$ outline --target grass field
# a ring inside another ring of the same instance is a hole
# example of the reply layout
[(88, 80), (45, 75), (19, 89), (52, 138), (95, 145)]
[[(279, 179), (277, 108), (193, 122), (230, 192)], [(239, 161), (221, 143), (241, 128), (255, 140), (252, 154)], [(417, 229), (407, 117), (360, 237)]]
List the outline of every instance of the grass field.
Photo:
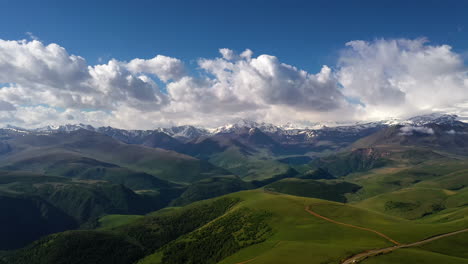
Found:
[(456, 257), (468, 259), (468, 233), (463, 233), (450, 237), (448, 237), (442, 240), (434, 241), (425, 245), (421, 246), (422, 249), (442, 254), (448, 254)]
[[(101, 227), (100, 231), (90, 231), (90, 236), (96, 235), (95, 232), (102, 232), (111, 235), (107, 241), (109, 245), (132, 242), (127, 245), (144, 245), (145, 251), (134, 253), (140, 256), (138, 264), (155, 264), (204, 263), (237, 264), (247, 261), (251, 264), (290, 263), (338, 263), (351, 256), (368, 250), (394, 246), (393, 242), (373, 232), (356, 228), (360, 227), (375, 230), (400, 243), (412, 243), (437, 235), (468, 228), (467, 207), (447, 209), (421, 219), (411, 220), (378, 212), (353, 205), (317, 199), (269, 192), (261, 189), (231, 193), (221, 198), (194, 203), (185, 207), (168, 208), (145, 216), (131, 215), (110, 215), (100, 218), (99, 222)], [(468, 232), (450, 237), (443, 238), (414, 248), (400, 249), (387, 255), (371, 257), (362, 263), (468, 263), (466, 249), (468, 245)], [(307, 212), (306, 208), (329, 219), (327, 220)], [(45, 248), (39, 248), (44, 256), (50, 256)], [(94, 254), (84, 241), (82, 247)], [(185, 225), (191, 225), (194, 221), (200, 223), (187, 229)], [(338, 221), (350, 225), (344, 225), (329, 220)], [(211, 208), (218, 208), (214, 215)], [(34, 249), (26, 254), (34, 254)]]
[(99, 222), (99, 228), (104, 229), (109, 229), (124, 225), (142, 217), (144, 217), (140, 215), (107, 215), (102, 217), (98, 220)]
[(372, 257), (368, 259), (361, 262), (361, 263), (366, 264), (393, 264), (397, 263), (402, 264), (413, 264), (417, 263), (432, 264), (463, 264), (468, 263), (468, 259), (451, 256), (419, 249), (412, 248), (410, 249), (401, 249), (391, 253), (379, 256)]
[(418, 219), (424, 216), (436, 213), (446, 208), (445, 206), (445, 202), (451, 194), (441, 189), (421, 188), (406, 188), (396, 191), (382, 194), (365, 200), (356, 204), (357, 206), (369, 209), (375, 211), (408, 219)]
[[(244, 248), (219, 263), (226, 264), (237, 263), (255, 258), (251, 263), (334, 263), (356, 252), (375, 247), (383, 247), (391, 245), (388, 241), (372, 233), (336, 225), (312, 216), (305, 211), (305, 206), (309, 204), (323, 204), (327, 205), (336, 203), (320, 200), (280, 194), (267, 193), (260, 190), (246, 191), (228, 195), (243, 200), (231, 210), (234, 211), (246, 208), (256, 211), (265, 211), (273, 215), (266, 221), (272, 229), (272, 233), (264, 242)], [(157, 253), (146, 258), (140, 263), (160, 263), (161, 255)]]
[(238, 193), (230, 195), (240, 197), (245, 200), (237, 206), (253, 208), (259, 208), (272, 212), (274, 216), (269, 223), (272, 227), (274, 234), (264, 242), (241, 250), (219, 263), (222, 264), (232, 264), (254, 259), (248, 263), (256, 264), (267, 263), (337, 263), (342, 259), (359, 252), (370, 249), (389, 246), (391, 243), (373, 233), (334, 224), (315, 217), (305, 212), (304, 207), (309, 204), (312, 210), (335, 220), (363, 227), (370, 227), (383, 233), (400, 242), (412, 242), (438, 234), (468, 227), (468, 219), (439, 224), (422, 223), (377, 213), (348, 205), (315, 199), (278, 194), (265, 193), (258, 190)]
[[(371, 229), (378, 231), (402, 243), (411, 243), (440, 234), (462, 229), (468, 227), (468, 218), (450, 217), (457, 214), (466, 215), (466, 211), (460, 213), (460, 209), (441, 212), (446, 220), (442, 221), (435, 216), (423, 220), (410, 220), (373, 211), (351, 205), (316, 199), (266, 192), (261, 189), (236, 193), (227, 196), (243, 199), (232, 210), (238, 210), (244, 208), (266, 211), (273, 215), (267, 222), (272, 229), (272, 234), (263, 242), (241, 249), (218, 263), (221, 264), (235, 264), (247, 261), (252, 264), (287, 263), (338, 263), (350, 256), (371, 249), (387, 247), (393, 245), (389, 241), (371, 232), (340, 225), (318, 218), (306, 212), (304, 207), (309, 206), (315, 212), (337, 221)], [(468, 245), (467, 233), (445, 238), (429, 243), (418, 248), (400, 249), (387, 255), (370, 258), (363, 263), (468, 263), (465, 250)], [(162, 254), (158, 252), (142, 260), (139, 264), (162, 263)], [(461, 245), (453, 247), (449, 245)]]

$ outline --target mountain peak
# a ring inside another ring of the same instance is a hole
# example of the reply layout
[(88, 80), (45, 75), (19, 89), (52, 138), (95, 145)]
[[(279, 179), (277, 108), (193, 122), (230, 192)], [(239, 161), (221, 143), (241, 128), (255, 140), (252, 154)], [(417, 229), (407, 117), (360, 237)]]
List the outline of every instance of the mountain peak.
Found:
[(272, 124), (263, 122), (260, 123), (255, 121), (244, 119), (242, 119), (237, 122), (231, 124), (227, 124), (214, 129), (211, 131), (213, 134), (224, 133), (235, 133), (244, 131), (245, 129), (256, 128), (264, 132), (268, 132), (272, 133), (277, 132), (282, 129), (281, 128)]
[(451, 114), (431, 113), (431, 114), (422, 115), (413, 117), (401, 123), (404, 124), (408, 124), (412, 125), (421, 126), (432, 123), (433, 124), (452, 124), (456, 122), (458, 122), (458, 116), (453, 114)]

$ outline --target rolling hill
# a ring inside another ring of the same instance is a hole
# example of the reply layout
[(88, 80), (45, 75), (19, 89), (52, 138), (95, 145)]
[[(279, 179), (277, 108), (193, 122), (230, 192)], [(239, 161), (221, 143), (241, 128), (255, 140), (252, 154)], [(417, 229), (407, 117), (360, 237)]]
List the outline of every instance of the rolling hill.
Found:
[[(336, 263), (349, 257), (354, 254), (371, 249), (392, 246), (391, 238), (400, 243), (409, 243), (440, 234), (468, 227), (467, 219), (461, 219), (439, 223), (424, 223), (378, 213), (350, 205), (316, 199), (270, 193), (259, 190), (235, 193), (220, 198), (194, 203), (186, 207), (163, 210), (110, 229), (95, 231), (77, 231), (61, 233), (47, 237), (5, 258), (10, 263), (45, 263), (58, 260), (69, 261), (65, 263), (91, 263), (91, 260), (98, 258), (100, 263), (132, 263), (138, 259), (140, 264), (151, 263), (210, 263), (233, 264), (248, 261), (255, 264), (268, 263)], [(440, 254), (439, 260), (450, 261), (459, 258), (464, 264), (463, 251), (449, 250), (434, 242), (426, 244), (425, 248), (418, 248), (416, 252), (401, 249), (389, 254), (410, 254), (405, 260), (417, 259), (430, 260), (432, 255)], [(98, 252), (107, 252), (115, 247), (122, 247), (122, 252), (130, 252), (117, 262), (112, 254), (102, 254)], [(97, 238), (106, 241), (96, 246), (91, 241)], [(377, 230), (386, 235), (385, 237), (368, 230)], [(458, 239), (465, 247), (466, 241)], [(311, 209), (316, 215), (309, 213)]]
[[(10, 169), (37, 171), (43, 172), (56, 166), (60, 167), (59, 162), (68, 162), (63, 158), (68, 156), (71, 163), (77, 163), (72, 160), (83, 158), (80, 163), (81, 167), (92, 167), (101, 162), (98, 166), (103, 167), (124, 167), (133, 171), (142, 172), (170, 181), (186, 183), (217, 175), (229, 174), (228, 172), (205, 161), (172, 151), (122, 143), (106, 135), (86, 130), (79, 130), (68, 133), (57, 133), (45, 135), (37, 135), (33, 134), (21, 136), (16, 136), (4, 141), (12, 149), (0, 158), (0, 166)], [(75, 164), (66, 164), (61, 167), (70, 168)], [(97, 160), (94, 164), (90, 164), (90, 159)]]
[(23, 246), (47, 234), (78, 228), (94, 227), (98, 218), (107, 214), (144, 214), (162, 208), (180, 194), (181, 190), (176, 189), (141, 195), (134, 192), (124, 186), (101, 181), (75, 180), (63, 177), (49, 176), (27, 172), (13, 171), (15, 172), (0, 172), (0, 207), (2, 211), (1, 221), (5, 236), (0, 236), (0, 249), (15, 249)]
[(85, 129), (27, 133), (0, 130), (0, 205), (4, 212), (1, 219), (4, 231), (17, 234), (13, 243), (8, 243), (10, 235), (0, 240), (0, 251), (0, 263), (108, 263), (149, 264), (208, 263), (229, 264), (252, 263), (363, 263), (468, 263), (466, 236), (468, 232), (468, 161), (465, 143), (468, 126), (450, 117), (437, 119), (417, 119), (395, 125), (369, 124), (360, 126), (294, 131), (267, 125), (249, 124), (225, 127), (216, 131), (192, 131), (194, 135), (177, 140), (169, 130), (139, 131)]

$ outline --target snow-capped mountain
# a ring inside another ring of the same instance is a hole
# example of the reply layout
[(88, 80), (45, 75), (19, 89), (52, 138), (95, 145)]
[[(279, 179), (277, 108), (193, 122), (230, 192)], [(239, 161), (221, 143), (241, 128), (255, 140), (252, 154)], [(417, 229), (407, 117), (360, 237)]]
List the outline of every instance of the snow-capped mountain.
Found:
[(261, 130), (262, 132), (267, 133), (275, 133), (285, 129), (280, 126), (276, 126), (272, 124), (261, 122), (263, 123), (254, 122), (256, 121), (246, 120), (239, 120), (241, 121), (231, 124), (227, 124), (216, 128), (209, 131), (213, 134), (226, 133), (234, 133), (245, 130), (247, 128), (257, 128)]
[(45, 134), (61, 132), (65, 133), (83, 129), (105, 134), (127, 143), (141, 142), (150, 136), (154, 136), (158, 133), (163, 133), (182, 142), (187, 142), (201, 137), (219, 134), (241, 134), (253, 128), (257, 129), (280, 142), (305, 142), (313, 140), (318, 137), (322, 138), (341, 137), (360, 137), (379, 129), (385, 127), (398, 124), (416, 126), (423, 126), (429, 124), (455, 124), (459, 121), (457, 115), (437, 114), (430, 114), (415, 117), (405, 120), (392, 119), (365, 123), (361, 122), (353, 123), (315, 123), (310, 127), (303, 128), (290, 124), (281, 125), (279, 126), (268, 123), (245, 120), (211, 129), (200, 128), (189, 125), (166, 128), (157, 128), (153, 130), (131, 130), (119, 129), (111, 127), (94, 127), (90, 125), (82, 124), (69, 124), (57, 126), (49, 126), (32, 129), (26, 129), (9, 125), (3, 129), (13, 133), (28, 134), (26, 133)]
[(179, 126), (168, 128), (158, 128), (157, 130), (161, 132), (165, 133), (177, 139), (184, 141), (188, 141), (202, 136), (206, 136), (211, 134), (212, 133), (208, 130), (203, 128), (198, 128), (193, 126), (187, 125), (183, 126)]
[(90, 125), (81, 124), (81, 123), (79, 124), (69, 124), (57, 126), (50, 125), (48, 126), (31, 129), (22, 128), (17, 126), (7, 125), (4, 129), (21, 133), (25, 134), (29, 133), (44, 134), (48, 134), (56, 132), (70, 132), (82, 129), (93, 131), (96, 131), (96, 129)]
[(31, 130), (37, 132), (68, 132), (75, 131), (81, 129), (89, 130), (91, 131), (95, 131), (95, 128), (90, 125), (88, 125), (80, 123), (81, 124), (68, 124), (56, 126), (48, 126), (35, 129)]
[(417, 116), (416, 116), (402, 122), (400, 123), (404, 125), (423, 126), (429, 124), (447, 124), (445, 125), (455, 124), (456, 122), (460, 122), (457, 115), (441, 114), (436, 113), (432, 113), (432, 114)]

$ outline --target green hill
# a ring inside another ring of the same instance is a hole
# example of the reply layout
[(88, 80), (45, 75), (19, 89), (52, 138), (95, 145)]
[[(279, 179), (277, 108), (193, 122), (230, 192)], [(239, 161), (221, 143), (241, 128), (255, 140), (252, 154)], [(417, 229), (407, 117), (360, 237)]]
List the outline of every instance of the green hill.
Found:
[(269, 191), (277, 192), (294, 195), (306, 197), (316, 198), (333, 201), (342, 202), (346, 202), (346, 198), (344, 195), (347, 193), (354, 193), (362, 187), (348, 182), (331, 180), (327, 181), (323, 180), (313, 180), (293, 178), (288, 178), (273, 183), (266, 186), (265, 189)]
[(4, 230), (4, 236), (0, 236), (0, 249), (12, 249), (20, 247), (47, 234), (82, 227), (94, 227), (98, 218), (106, 214), (144, 214), (162, 208), (181, 193), (178, 189), (169, 189), (163, 192), (140, 195), (122, 185), (111, 184), (106, 182), (86, 181), (76, 181), (63, 177), (47, 176), (25, 172), (0, 172), (0, 208), (2, 212), (0, 219), (0, 225)]
[(208, 138), (200, 138), (192, 142), (186, 144), (184, 152), (195, 157), (206, 160), (217, 166), (225, 169), (245, 180), (260, 180), (270, 178), (286, 172), (289, 168), (288, 164), (276, 160), (276, 152), (280, 147), (278, 143), (265, 134), (257, 130), (250, 134), (248, 130), (243, 134), (218, 134)]
[(132, 263), (137, 260), (143, 255), (142, 247), (124, 237), (113, 233), (98, 231), (81, 231), (67, 231), (62, 233), (54, 234), (44, 238), (21, 250), (12, 257), (7, 258), (7, 263), (24, 264), (46, 264), (50, 263), (59, 264), (99, 263), (103, 264), (110, 263), (114, 263), (123, 264)]
[(245, 182), (236, 176), (220, 176), (201, 180), (190, 185), (186, 189), (178, 198), (174, 200), (171, 204), (177, 206), (188, 204), (192, 202), (211, 198), (221, 196), (226, 194), (243, 190), (251, 189), (253, 187), (252, 184)]
[[(434, 128), (435, 136), (415, 135), (401, 137), (399, 128), (393, 128), (360, 140), (361, 147), (312, 160), (309, 164), (298, 164), (298, 171), (280, 161), (278, 145), (260, 132), (244, 139), (224, 137), (189, 143), (198, 153), (196, 158), (171, 151), (121, 143), (109, 137), (86, 131), (45, 136), (30, 136), (8, 139), (8, 151), (2, 152), (0, 165), (5, 171), (0, 171), (0, 205), (6, 214), (0, 217), (4, 232), (15, 232), (17, 241), (8, 247), (8, 240), (12, 234), (0, 239), (3, 249), (14, 249), (36, 239), (40, 239), (22, 250), (7, 253), (3, 258), (5, 263), (104, 263), (153, 264), (212, 263), (225, 264), (252, 263), (337, 263), (360, 252), (418, 241), (437, 235), (468, 228), (468, 160), (454, 150), (454, 142), (445, 150), (437, 139), (451, 140)], [(465, 253), (468, 243), (464, 233), (415, 247), (398, 249), (391, 253), (368, 258), (362, 263), (465, 263), (468, 257)], [(61, 232), (71, 228), (91, 229)], [(109, 253), (120, 249), (117, 258)], [(26, 210), (15, 211), (18, 206)]]
[(363, 201), (357, 204), (358, 206), (387, 214), (409, 219), (417, 219), (446, 209), (445, 200), (451, 195), (443, 190), (437, 189), (415, 188), (406, 188), (404, 189), (379, 195)]
[(2, 235), (0, 238), (0, 250), (13, 249), (21, 247), (47, 234), (64, 231), (70, 229), (76, 228), (78, 225), (77, 221), (56, 207), (41, 198), (22, 196), (16, 196), (0, 194), (0, 224), (0, 232)]
[(48, 236), (6, 258), (7, 263), (21, 264), (26, 263), (31, 264), (66, 263), (98, 263), (102, 264), (111, 263), (132, 263), (182, 235), (189, 233), (213, 220), (223, 214), (236, 203), (237, 199), (225, 198), (206, 202), (202, 202), (185, 207), (181, 209), (165, 210), (135, 220), (128, 224), (104, 231), (69, 231)]
[(324, 169), (332, 175), (336, 177), (341, 177), (353, 172), (366, 171), (375, 168), (382, 167), (390, 163), (390, 160), (387, 158), (388, 154), (380, 150), (371, 148), (365, 149), (356, 149), (349, 152), (345, 152), (327, 156), (315, 160), (310, 163), (311, 166), (315, 168), (320, 168)]
[(59, 133), (48, 135), (28, 135), (7, 140), (12, 150), (3, 156), (0, 162), (0, 166), (6, 167), (10, 170), (26, 170), (39, 172), (64, 173), (77, 173), (72, 170), (78, 166), (78, 172), (85, 173), (89, 177), (96, 177), (100, 172), (95, 170), (104, 168), (115, 170), (116, 166), (126, 168), (138, 172), (143, 172), (167, 180), (175, 182), (190, 182), (199, 180), (207, 177), (227, 174), (227, 172), (205, 161), (172, 151), (165, 150), (137, 145), (131, 145), (123, 143), (105, 135), (84, 130), (80, 130), (69, 133)]
[[(96, 252), (108, 252), (116, 245), (121, 245), (124, 252), (129, 252), (125, 261), (115, 263), (132, 263), (138, 257), (140, 264), (153, 263), (209, 263), (232, 264), (249, 261), (254, 264), (271, 263), (336, 263), (352, 255), (370, 249), (391, 246), (391, 242), (372, 232), (331, 222), (313, 215), (304, 209), (308, 207), (316, 213), (339, 222), (377, 230), (402, 243), (409, 243), (440, 234), (468, 227), (468, 220), (464, 218), (447, 221), (442, 223), (414, 221), (387, 215), (345, 204), (316, 199), (265, 192), (261, 190), (234, 193), (220, 198), (194, 203), (185, 207), (165, 209), (103, 231), (92, 231), (84, 236), (80, 234), (75, 239), (73, 232), (59, 233), (35, 243), (7, 259), (8, 263), (24, 263), (25, 258), (32, 263), (56, 263), (53, 258), (59, 256), (72, 263), (93, 263), (93, 258), (98, 254), (100, 263), (114, 263), (113, 256), (104, 257)], [(444, 256), (438, 260), (462, 259), (463, 252), (456, 249), (450, 250), (433, 243), (433, 252), (439, 250)], [(87, 241), (100, 236), (101, 232), (105, 232), (104, 242), (93, 250), (93, 243)], [(394, 254), (405, 256), (407, 250), (398, 250), (382, 258), (390, 257)], [(67, 244), (76, 242), (73, 252), (66, 252), (71, 248), (58, 246)], [(466, 239), (453, 237), (459, 242), (466, 247)], [(418, 249), (425, 253), (430, 249)]]
[(364, 264), (392, 264), (396, 263), (407, 264), (421, 263), (430, 264), (438, 264), (442, 263), (447, 264), (464, 264), (468, 263), (468, 259), (442, 254), (436, 253), (429, 251), (418, 249), (413, 248), (409, 249), (402, 249), (392, 253), (374, 257), (368, 259), (361, 262)]
[[(468, 144), (468, 126), (464, 123), (458, 121), (454, 124), (428, 124), (423, 127), (432, 133), (425, 133), (416, 131), (412, 131), (409, 133), (405, 133), (403, 125), (390, 126), (368, 136), (360, 139), (353, 143), (351, 147), (358, 148), (364, 148), (375, 147), (385, 145), (423, 147), (431, 150), (435, 150), (465, 155), (467, 154)], [(457, 133), (448, 133), (451, 131), (457, 131)]]

